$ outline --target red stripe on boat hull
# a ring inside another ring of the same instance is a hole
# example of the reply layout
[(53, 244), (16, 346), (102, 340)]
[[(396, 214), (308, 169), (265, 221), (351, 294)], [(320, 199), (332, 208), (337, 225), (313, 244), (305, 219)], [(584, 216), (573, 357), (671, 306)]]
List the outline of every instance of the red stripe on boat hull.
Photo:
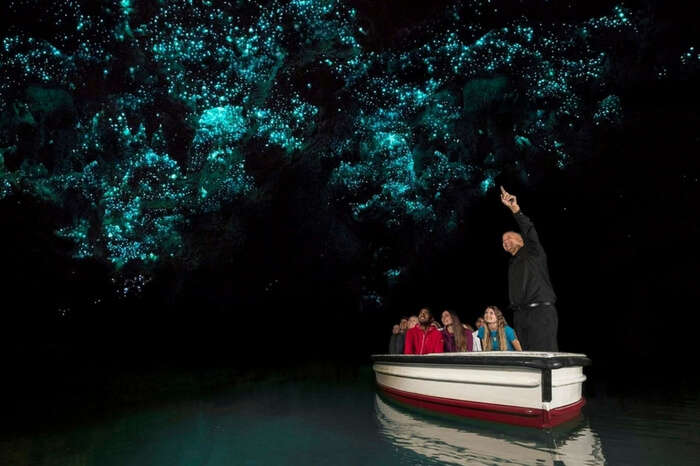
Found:
[(378, 384), (381, 390), (396, 401), (429, 410), (454, 415), (529, 427), (550, 428), (570, 420), (578, 416), (585, 403), (584, 397), (572, 404), (550, 410), (538, 409), (442, 398), (407, 392)]

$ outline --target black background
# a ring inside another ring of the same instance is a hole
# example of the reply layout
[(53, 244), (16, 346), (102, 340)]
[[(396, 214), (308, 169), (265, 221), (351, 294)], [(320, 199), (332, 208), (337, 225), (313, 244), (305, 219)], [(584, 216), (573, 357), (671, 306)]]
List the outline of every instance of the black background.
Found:
[[(356, 250), (371, 251), (374, 231), (358, 229), (353, 237), (341, 239), (354, 259), (324, 255), (318, 246), (339, 233), (328, 217), (305, 222), (315, 207), (308, 200), (309, 167), (299, 166), (283, 175), (268, 211), (249, 214), (249, 241), (234, 261), (208, 259), (192, 269), (162, 263), (141, 295), (121, 299), (115, 292), (110, 268), (103, 263), (71, 259), (71, 246), (53, 234), (65, 214), (26, 196), (16, 195), (0, 201), (3, 282), (1, 343), (15, 395), (46, 394), (46, 387), (66, 387), (71, 377), (132, 371), (268, 367), (272, 370), (316, 360), (368, 364), (370, 353), (385, 352), (393, 323), (427, 305), (438, 311), (450, 307), (471, 324), (489, 303), (507, 308), (506, 280), (507, 256), (500, 244), (501, 233), (517, 226), (494, 190), (471, 202), (454, 238), (417, 248), (400, 283), (383, 290), (384, 306), (370, 306), (361, 297), (366, 264)], [(648, 380), (651, 371), (692, 377), (686, 366), (697, 354), (698, 268), (700, 253), (698, 142), (698, 79), (654, 80), (653, 64), (664, 54), (675, 56), (693, 32), (689, 11), (648, 1), (639, 5), (654, 9), (659, 42), (647, 45), (618, 78), (625, 123), (621, 129), (596, 136), (590, 157), (573, 161), (565, 171), (542, 168), (535, 183), (524, 184), (506, 166), (495, 182), (517, 195), (523, 211), (534, 221), (548, 256), (552, 280), (558, 297), (560, 349), (588, 354), (594, 362), (588, 374), (611, 385)], [(416, 2), (404, 3), (400, 14), (392, 7), (357, 1), (359, 13), (383, 33), (370, 47), (391, 46), (401, 31), (423, 18), (435, 7)], [(573, 14), (553, 8), (542, 15), (555, 18)], [(602, 3), (590, 2), (589, 9), (603, 8)], [(64, 317), (57, 310), (70, 309)]]

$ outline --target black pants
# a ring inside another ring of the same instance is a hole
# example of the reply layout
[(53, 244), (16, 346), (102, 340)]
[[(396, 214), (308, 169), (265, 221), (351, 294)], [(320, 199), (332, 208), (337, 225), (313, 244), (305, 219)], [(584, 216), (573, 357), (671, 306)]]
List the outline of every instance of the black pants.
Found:
[(558, 352), (558, 346), (557, 339), (558, 317), (555, 305), (541, 305), (533, 308), (526, 307), (514, 311), (514, 326), (518, 340), (521, 344), (523, 350), (528, 351), (537, 351)]

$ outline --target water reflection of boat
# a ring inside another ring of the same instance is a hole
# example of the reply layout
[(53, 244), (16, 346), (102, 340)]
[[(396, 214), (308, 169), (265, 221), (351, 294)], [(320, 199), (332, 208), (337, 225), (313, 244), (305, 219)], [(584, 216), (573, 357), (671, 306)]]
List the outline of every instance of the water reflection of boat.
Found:
[(534, 427), (548, 428), (570, 420), (578, 416), (585, 401), (582, 396), (582, 385), (586, 378), (581, 368), (591, 362), (585, 355), (570, 353), (511, 352), (483, 352), (479, 353), (452, 353), (421, 355), (372, 355), (377, 384), (382, 391), (397, 401), (426, 409), (455, 415)]
[(393, 406), (377, 395), (375, 399), (375, 410), (382, 434), (395, 446), (406, 449), (437, 462), (457, 464), (517, 464), (530, 465), (534, 464), (551, 465), (573, 464), (578, 465), (596, 465), (605, 463), (599, 438), (583, 418), (548, 431), (505, 426), (466, 420), (459, 422), (425, 417)]

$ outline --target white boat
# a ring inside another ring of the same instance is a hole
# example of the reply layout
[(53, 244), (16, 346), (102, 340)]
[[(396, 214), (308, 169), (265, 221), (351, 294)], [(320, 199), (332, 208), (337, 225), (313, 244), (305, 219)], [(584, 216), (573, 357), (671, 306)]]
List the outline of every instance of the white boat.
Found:
[(501, 464), (518, 465), (600, 465), (606, 462), (599, 437), (582, 418), (580, 422), (572, 422), (558, 428), (547, 430), (536, 430), (473, 422), (454, 422), (444, 419), (427, 418), (394, 406), (377, 395), (375, 399), (375, 413), (382, 435), (396, 447), (444, 464), (483, 465)]
[(397, 401), (425, 409), (454, 415), (540, 428), (549, 428), (577, 417), (585, 401), (582, 395), (582, 385), (586, 378), (582, 369), (591, 362), (584, 354), (571, 353), (528, 352), (477, 352), (473, 353), (440, 353), (424, 355), (373, 355), (375, 376), (379, 388), (387, 395)]

